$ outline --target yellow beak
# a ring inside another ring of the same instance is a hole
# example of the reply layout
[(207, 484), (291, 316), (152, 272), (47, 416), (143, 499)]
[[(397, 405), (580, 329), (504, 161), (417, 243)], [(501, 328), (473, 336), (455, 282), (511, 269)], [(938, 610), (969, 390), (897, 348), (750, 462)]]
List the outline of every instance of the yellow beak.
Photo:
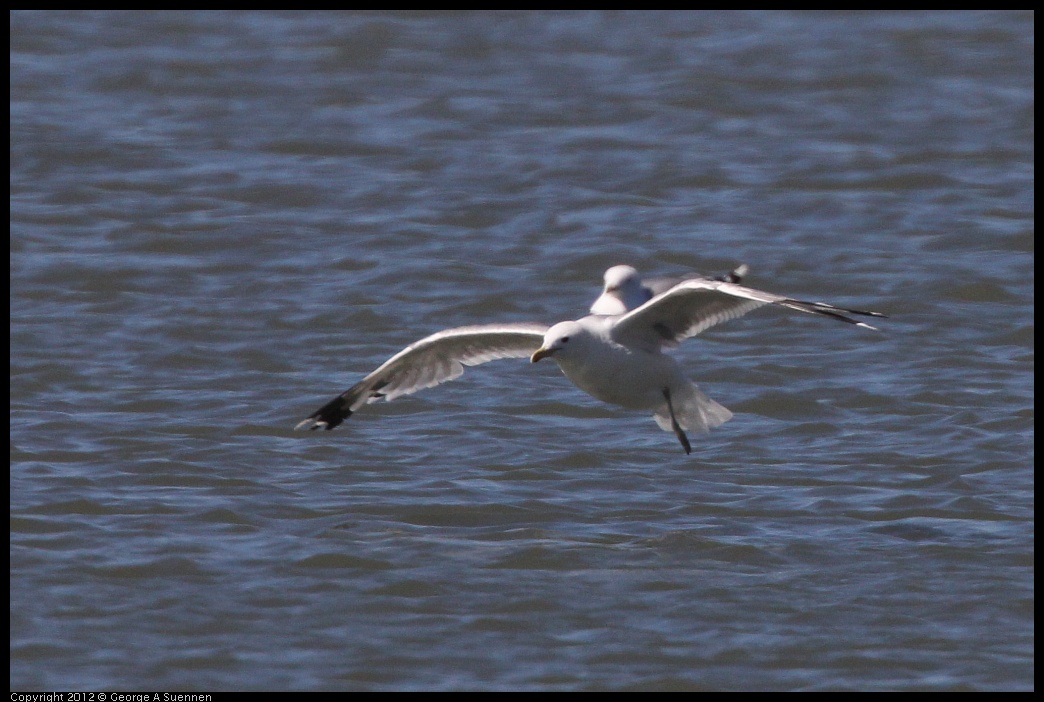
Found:
[(544, 358), (551, 356), (555, 351), (555, 349), (540, 348), (532, 354), (531, 358), (531, 362), (535, 363), (539, 361)]

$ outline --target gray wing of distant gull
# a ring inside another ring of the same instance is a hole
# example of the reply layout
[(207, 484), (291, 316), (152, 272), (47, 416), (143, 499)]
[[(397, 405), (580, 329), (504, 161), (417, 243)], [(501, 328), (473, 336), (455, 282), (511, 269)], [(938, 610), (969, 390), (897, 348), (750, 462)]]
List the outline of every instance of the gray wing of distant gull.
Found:
[(297, 425), (295, 429), (333, 429), (364, 404), (383, 398), (389, 400), (449, 381), (461, 375), (465, 366), (473, 366), (497, 359), (527, 357), (540, 347), (548, 326), (532, 323), (480, 325), (446, 329), (419, 340), (396, 354), (358, 383), (319, 409)]
[(825, 303), (797, 300), (724, 281), (696, 278), (683, 281), (619, 318), (613, 326), (612, 337), (619, 343), (647, 348), (656, 348), (663, 345), (672, 346), (713, 326), (741, 316), (761, 306), (773, 304), (808, 313), (826, 316), (842, 321), (875, 330), (873, 326), (854, 319), (849, 315), (884, 317), (884, 314), (843, 308)]
[[(679, 284), (688, 280), (707, 279), (704, 275), (694, 274), (681, 276), (649, 279), (642, 279), (642, 286), (648, 293), (649, 299), (668, 291)], [(728, 273), (715, 276), (709, 280), (739, 284), (749, 272), (750, 268), (747, 264), (742, 264)]]

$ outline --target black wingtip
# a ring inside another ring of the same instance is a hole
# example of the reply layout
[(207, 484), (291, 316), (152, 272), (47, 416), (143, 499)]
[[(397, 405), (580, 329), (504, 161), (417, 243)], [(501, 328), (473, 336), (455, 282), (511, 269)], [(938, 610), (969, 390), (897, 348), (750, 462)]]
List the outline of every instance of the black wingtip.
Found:
[(877, 312), (858, 310), (840, 307), (826, 303), (806, 301), (788, 298), (777, 302), (781, 305), (804, 312), (818, 314), (831, 317), (847, 323), (880, 332), (878, 328), (852, 318), (847, 315), (855, 315), (879, 318), (887, 318), (887, 315)]
[(343, 396), (338, 396), (302, 421), (294, 429), (299, 430), (316, 430), (322, 428), (329, 431), (338, 426), (353, 413)]

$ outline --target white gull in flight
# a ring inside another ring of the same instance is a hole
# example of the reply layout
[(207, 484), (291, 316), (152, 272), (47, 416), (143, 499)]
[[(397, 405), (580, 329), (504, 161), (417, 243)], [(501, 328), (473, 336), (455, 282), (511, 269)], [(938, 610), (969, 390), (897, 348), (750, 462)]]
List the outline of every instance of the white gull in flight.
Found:
[(446, 329), (419, 340), (398, 353), (353, 386), (299, 423), (295, 429), (333, 429), (366, 403), (392, 399), (460, 377), (465, 367), (503, 358), (530, 358), (533, 363), (550, 357), (576, 386), (598, 399), (630, 409), (651, 410), (658, 425), (665, 431), (673, 431), (687, 454), (692, 448), (684, 431), (705, 432), (728, 421), (733, 413), (702, 393), (673, 358), (662, 351), (711, 327), (768, 304), (829, 317), (870, 329), (875, 328), (848, 315), (885, 317), (880, 313), (841, 308), (826, 303), (801, 301), (733, 283), (747, 272), (744, 265), (721, 279), (685, 278), (658, 292), (649, 281), (643, 284), (633, 267), (616, 265), (605, 273), (605, 291), (591, 309), (613, 310), (625, 307), (621, 312), (599, 313), (550, 326), (533, 323), (487, 324)]

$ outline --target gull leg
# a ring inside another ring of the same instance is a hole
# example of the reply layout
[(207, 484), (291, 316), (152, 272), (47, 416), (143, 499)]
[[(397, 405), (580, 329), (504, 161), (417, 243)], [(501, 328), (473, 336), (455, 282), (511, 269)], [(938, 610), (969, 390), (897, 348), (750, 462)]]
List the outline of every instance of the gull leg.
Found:
[(668, 387), (664, 387), (662, 392), (666, 400), (670, 415), (672, 428), (684, 449), (687, 454), (691, 454), (691, 445), (686, 435), (678, 423), (676, 419), (672, 404), (670, 392)]

